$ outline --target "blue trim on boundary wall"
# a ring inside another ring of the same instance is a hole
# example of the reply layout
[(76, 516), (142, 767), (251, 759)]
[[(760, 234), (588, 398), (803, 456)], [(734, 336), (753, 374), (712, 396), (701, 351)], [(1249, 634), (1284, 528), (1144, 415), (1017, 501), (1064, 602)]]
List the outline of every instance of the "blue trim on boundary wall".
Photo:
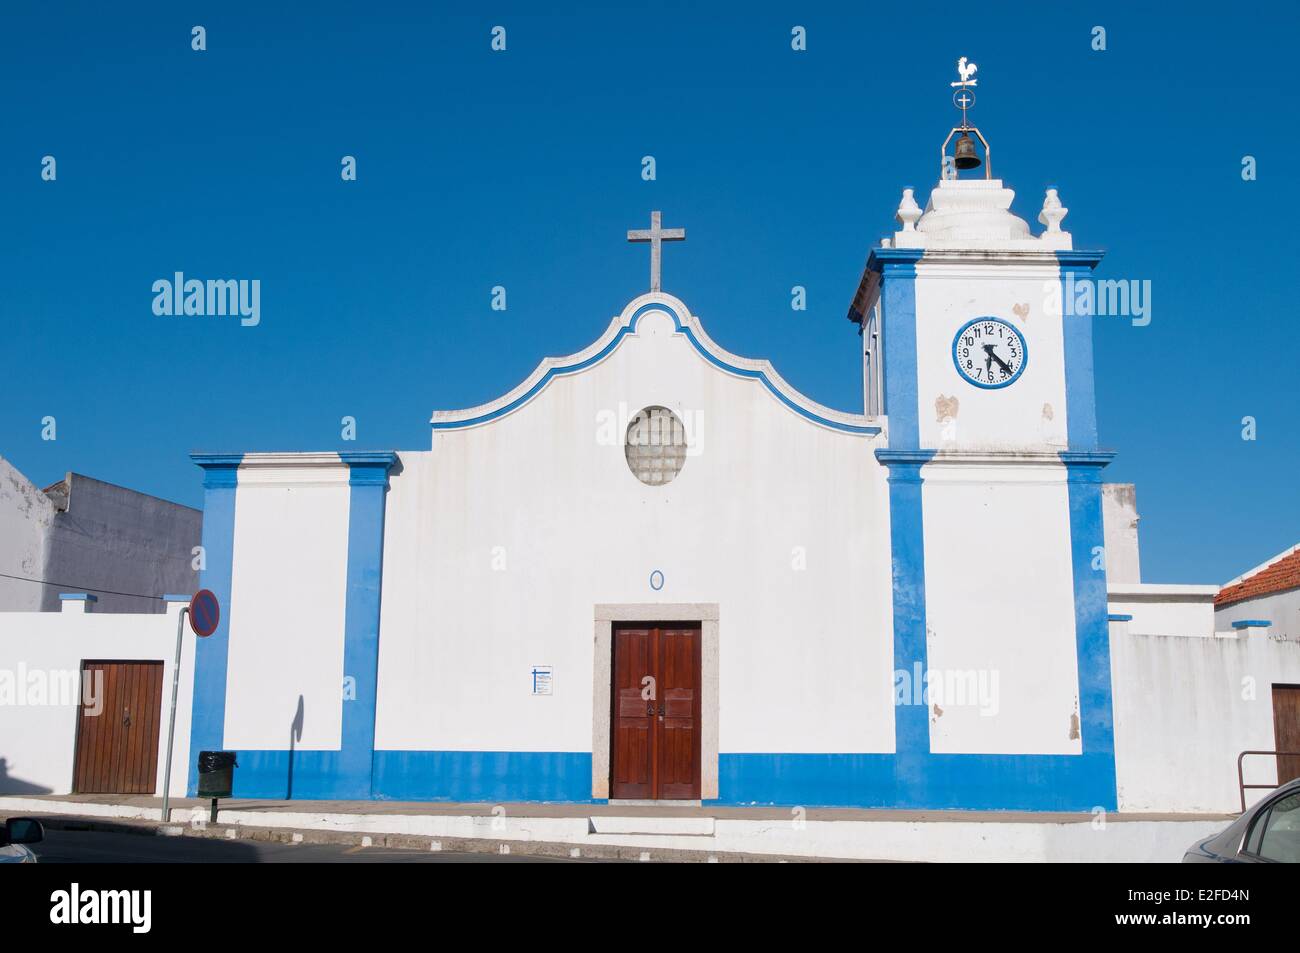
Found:
[(221, 609), (218, 627), (209, 637), (196, 639), (194, 658), (193, 696), (187, 793), (191, 798), (197, 794), (197, 758), (201, 750), (220, 750), (223, 743), (229, 639), (230, 602), (238, 468), (243, 454), (192, 454), (191, 459), (204, 470), (204, 501), (202, 531), (204, 566), (200, 578), (200, 587), (211, 590), (217, 597)]
[(1070, 450), (1091, 451), (1098, 446), (1093, 353), (1093, 314), (1075, 314), (1074, 302), (1068, 299), (1069, 292), (1079, 276), (1088, 276), (1104, 255), (1099, 251), (1058, 251), (1056, 255), (1060, 265), (1060, 280), (1065, 381), (1067, 404), (1067, 439)]
[(866, 267), (881, 274), (881, 330), (883, 349), (883, 412), (889, 420), (889, 441), (891, 449), (902, 450), (919, 448), (919, 411), (917, 383), (916, 298), (916, 264), (922, 257), (923, 249), (898, 249), (876, 248), (871, 251)]
[(638, 308), (610, 342), (596, 355), (574, 364), (551, 368), (524, 394), (497, 410), (467, 420), (437, 421), (432, 424), (433, 431), (463, 429), (492, 421), (508, 414), (527, 403), (545, 388), (554, 377), (575, 373), (600, 362), (615, 350), (627, 334), (633, 333), (641, 317), (652, 310), (671, 315), (676, 332), (682, 333), (697, 351), (710, 363), (731, 374), (758, 381), (783, 404), (798, 414), (820, 425), (846, 433), (873, 435), (880, 433), (881, 427), (853, 425), (827, 419), (804, 408), (776, 388), (765, 372), (737, 367), (721, 360), (708, 351), (670, 305), (652, 302)]

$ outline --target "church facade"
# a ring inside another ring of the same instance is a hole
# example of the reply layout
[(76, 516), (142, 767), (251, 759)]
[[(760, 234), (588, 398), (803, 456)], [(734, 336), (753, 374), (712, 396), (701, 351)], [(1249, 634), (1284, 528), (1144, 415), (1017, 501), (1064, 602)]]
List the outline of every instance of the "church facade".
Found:
[(797, 393), (768, 362), (733, 355), (714, 343), (686, 303), (658, 289), (658, 236), (653, 239), (652, 291), (629, 302), (588, 349), (544, 362), (516, 389), (481, 407), (433, 414), (431, 449), (406, 452), (195, 454), (206, 482), (203, 583), (228, 607), (217, 633), (197, 645), (190, 750), (237, 750), (236, 796), (521, 801), (683, 800), (710, 803), (1065, 810), (1117, 807), (1101, 473), (1111, 455), (1097, 447), (1089, 317), (1066, 314), (1059, 288), (1095, 267), (1101, 253), (1074, 250), (1054, 191), (1045, 199), (1040, 235), (1009, 210), (1013, 194), (997, 180), (944, 178), (921, 211), (908, 189), (898, 212), (900, 231), (870, 253), (849, 317), (860, 325), (865, 415), (830, 410)]

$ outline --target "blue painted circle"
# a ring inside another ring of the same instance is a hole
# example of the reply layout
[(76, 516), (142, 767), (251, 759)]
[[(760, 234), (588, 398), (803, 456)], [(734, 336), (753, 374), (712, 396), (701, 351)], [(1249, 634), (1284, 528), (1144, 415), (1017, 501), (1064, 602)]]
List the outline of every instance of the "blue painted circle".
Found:
[[(665, 583), (664, 574), (658, 570), (654, 570), (650, 575), (649, 583), (653, 590), (658, 591), (662, 589)], [(656, 577), (658, 577), (658, 584), (656, 585)]]
[[(983, 389), (999, 389), (1014, 383), (1023, 373), (1028, 364), (1028, 352), (1026, 340), (1021, 331), (1005, 319), (992, 316), (981, 316), (969, 321), (958, 330), (953, 339), (951, 353), (954, 366), (961, 378), (973, 386)], [(1021, 346), (1022, 360), (1015, 373), (1005, 380), (995, 383), (984, 383), (971, 378), (962, 368), (958, 356), (958, 347), (962, 336), (970, 327), (984, 322), (993, 322), (1005, 327), (1015, 336)]]
[(216, 596), (209, 590), (203, 589), (194, 595), (189, 606), (189, 620), (192, 628), (197, 635), (205, 637), (211, 635), (216, 629), (220, 620), (220, 612), (219, 603)]

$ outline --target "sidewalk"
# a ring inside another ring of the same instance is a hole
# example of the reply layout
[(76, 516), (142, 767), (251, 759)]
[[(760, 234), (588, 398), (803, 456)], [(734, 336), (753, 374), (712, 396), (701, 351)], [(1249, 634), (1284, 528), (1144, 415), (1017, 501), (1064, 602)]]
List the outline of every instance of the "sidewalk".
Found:
[(170, 825), (160, 823), (161, 798), (124, 795), (44, 795), (32, 797), (0, 796), (0, 815), (39, 814), (54, 824), (191, 836), (247, 837), (303, 842), (350, 843), (399, 847), (646, 860), (722, 860), (1065, 861), (1178, 861), (1189, 845), (1226, 827), (1232, 815), (1127, 814), (979, 812), (655, 805), (353, 801), (221, 800), (216, 826), (209, 825), (210, 801), (173, 798)]

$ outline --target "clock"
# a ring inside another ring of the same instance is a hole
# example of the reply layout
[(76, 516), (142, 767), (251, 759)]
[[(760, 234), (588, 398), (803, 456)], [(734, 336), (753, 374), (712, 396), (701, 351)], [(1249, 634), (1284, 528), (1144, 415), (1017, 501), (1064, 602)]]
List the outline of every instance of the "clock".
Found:
[(970, 384), (985, 389), (994, 389), (1008, 386), (1020, 377), (1027, 363), (1027, 350), (1025, 340), (1021, 332), (1005, 320), (986, 316), (969, 321), (958, 332), (953, 341), (952, 356), (958, 373)]

